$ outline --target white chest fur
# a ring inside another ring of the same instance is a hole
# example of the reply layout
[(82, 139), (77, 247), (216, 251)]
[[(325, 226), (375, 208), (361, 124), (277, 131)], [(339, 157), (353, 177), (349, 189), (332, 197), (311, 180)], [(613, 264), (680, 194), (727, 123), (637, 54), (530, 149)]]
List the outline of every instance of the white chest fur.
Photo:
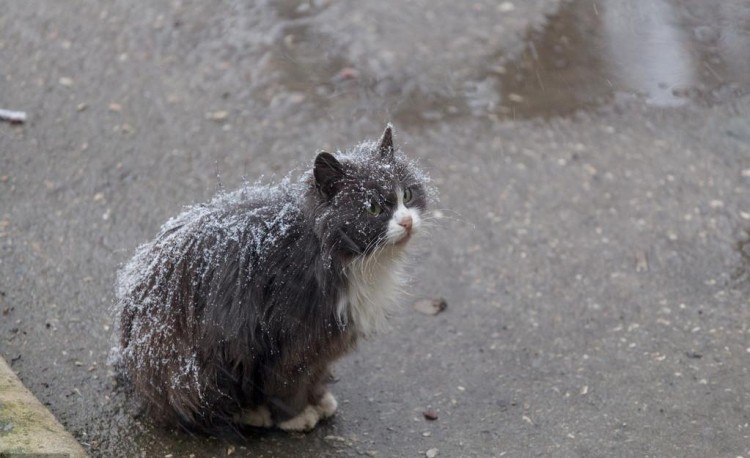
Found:
[(368, 336), (386, 329), (389, 317), (397, 304), (398, 297), (406, 283), (404, 272), (403, 250), (393, 246), (387, 246), (377, 253), (370, 256), (355, 259), (346, 269), (347, 287), (346, 293), (339, 299), (337, 310), (339, 319), (342, 323), (355, 328), (360, 335)]

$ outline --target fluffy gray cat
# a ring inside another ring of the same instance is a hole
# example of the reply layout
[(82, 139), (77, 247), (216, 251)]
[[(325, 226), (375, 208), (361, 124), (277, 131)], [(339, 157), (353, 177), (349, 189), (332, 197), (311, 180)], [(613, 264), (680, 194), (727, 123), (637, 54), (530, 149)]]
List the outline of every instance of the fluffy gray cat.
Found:
[(121, 361), (133, 387), (157, 422), (210, 431), (215, 427), (241, 424), (295, 431), (311, 430), (320, 419), (333, 415), (338, 404), (327, 388), (330, 364), (353, 349), (359, 340), (383, 329), (404, 278), (402, 270), (407, 242), (420, 230), (429, 199), (428, 177), (392, 145), (392, 129), (389, 124), (379, 142), (363, 142), (348, 152), (332, 155), (323, 151), (315, 159), (313, 168), (296, 181), (288, 179), (271, 186), (246, 186), (234, 192), (220, 194), (207, 204), (195, 205), (166, 223), (154, 241), (142, 245), (118, 275), (117, 293), (120, 315)]

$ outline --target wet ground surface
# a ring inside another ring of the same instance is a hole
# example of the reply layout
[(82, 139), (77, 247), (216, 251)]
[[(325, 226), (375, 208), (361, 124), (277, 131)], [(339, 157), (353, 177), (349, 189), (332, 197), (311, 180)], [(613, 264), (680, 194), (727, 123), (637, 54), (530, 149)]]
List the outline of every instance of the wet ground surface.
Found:
[(509, 64), (496, 66), (494, 71), (500, 75), (501, 103), (499, 112), (515, 118), (548, 117), (609, 104), (617, 100), (636, 97), (653, 106), (678, 107), (691, 103), (706, 104), (729, 101), (746, 94), (750, 85), (750, 67), (747, 59), (750, 36), (747, 31), (748, 6), (739, 2), (700, 3), (643, 0), (633, 2), (577, 0), (568, 4), (541, 29), (532, 31), (524, 54)]
[[(442, 456), (747, 456), (750, 452), (750, 329), (750, 249), (750, 79), (750, 7), (744, 1), (577, 1), (473, 2), (468, 6), (449, 1), (381, 2), (328, 1), (238, 2), (33, 2), (0, 1), (0, 107), (29, 112), (24, 125), (0, 124), (0, 352), (31, 390), (95, 456), (421, 456), (434, 449)], [(153, 428), (118, 385), (106, 361), (116, 328), (111, 309), (115, 270), (181, 206), (208, 199), (218, 188), (307, 167), (317, 149), (335, 150), (379, 134), (387, 120), (396, 123), (398, 144), (423, 161), (441, 192), (441, 226), (421, 242), (413, 289), (392, 331), (367, 343), (337, 366), (339, 414), (308, 435), (250, 433), (244, 442), (198, 437)], [(411, 310), (410, 302), (444, 296), (449, 307), (434, 318)], [(433, 422), (422, 416), (428, 407), (439, 415)]]

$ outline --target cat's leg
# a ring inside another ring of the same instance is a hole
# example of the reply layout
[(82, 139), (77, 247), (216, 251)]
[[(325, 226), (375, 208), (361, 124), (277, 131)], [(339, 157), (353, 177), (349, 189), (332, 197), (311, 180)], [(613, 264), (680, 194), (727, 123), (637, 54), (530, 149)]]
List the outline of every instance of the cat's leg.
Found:
[[(315, 427), (320, 419), (329, 417), (335, 413), (337, 406), (336, 399), (326, 390), (326, 384), (330, 379), (327, 362), (320, 362), (311, 366), (303, 366), (305, 370), (299, 370), (299, 366), (276, 366), (275, 370), (266, 372), (266, 394), (270, 395), (268, 404), (275, 423), (282, 429), (288, 431), (310, 431)], [(285, 367), (290, 369), (284, 371)]]
[(291, 431), (304, 432), (312, 430), (317, 424), (320, 419), (320, 415), (317, 409), (311, 405), (307, 405), (303, 410), (303, 411), (296, 416), (288, 420), (278, 423), (279, 428), (286, 431)]
[(313, 391), (323, 391), (323, 395), (316, 395), (312, 401), (296, 416), (277, 425), (282, 429), (288, 431), (307, 431), (311, 430), (315, 427), (319, 420), (331, 417), (335, 414), (338, 404), (335, 398), (330, 392), (326, 390), (324, 385), (317, 384)]
[(316, 383), (312, 384), (308, 395), (308, 399), (311, 405), (315, 408), (322, 419), (328, 418), (334, 415), (338, 406), (337, 400), (335, 398), (327, 388), (326, 384), (331, 378), (329, 370), (325, 370), (320, 376)]
[(278, 365), (275, 370), (269, 371), (265, 383), (265, 392), (273, 423), (281, 429), (287, 431), (310, 431), (316, 426), (320, 418), (320, 413), (308, 402), (308, 394), (310, 383), (309, 374), (300, 375), (299, 370), (283, 371)]
[(245, 424), (250, 426), (268, 428), (273, 426), (273, 422), (270, 410), (266, 405), (262, 405), (251, 409), (245, 409), (240, 413), (235, 415), (234, 421), (237, 423)]
[(317, 404), (314, 406), (317, 411), (322, 419), (328, 418), (334, 415), (338, 407), (338, 403), (334, 396), (329, 391), (326, 392)]

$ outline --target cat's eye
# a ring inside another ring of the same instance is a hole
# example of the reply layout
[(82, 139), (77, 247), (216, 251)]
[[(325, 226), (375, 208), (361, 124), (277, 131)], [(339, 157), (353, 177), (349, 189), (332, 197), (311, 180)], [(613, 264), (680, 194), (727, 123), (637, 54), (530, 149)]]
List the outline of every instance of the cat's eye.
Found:
[(369, 206), (367, 209), (368, 213), (374, 216), (379, 216), (382, 212), (382, 208), (379, 204), (375, 202), (371, 202)]
[(403, 193), (403, 201), (404, 203), (408, 203), (412, 200), (413, 196), (411, 188), (406, 188)]

